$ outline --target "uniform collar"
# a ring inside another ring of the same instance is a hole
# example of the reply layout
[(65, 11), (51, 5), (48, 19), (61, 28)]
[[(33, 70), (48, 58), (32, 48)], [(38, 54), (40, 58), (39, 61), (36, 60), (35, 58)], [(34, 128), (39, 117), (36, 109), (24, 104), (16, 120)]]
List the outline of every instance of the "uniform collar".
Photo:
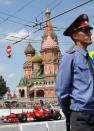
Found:
[(87, 49), (86, 51), (81, 48), (78, 46), (74, 46), (74, 49), (83, 55), (86, 56), (88, 52), (87, 53)]

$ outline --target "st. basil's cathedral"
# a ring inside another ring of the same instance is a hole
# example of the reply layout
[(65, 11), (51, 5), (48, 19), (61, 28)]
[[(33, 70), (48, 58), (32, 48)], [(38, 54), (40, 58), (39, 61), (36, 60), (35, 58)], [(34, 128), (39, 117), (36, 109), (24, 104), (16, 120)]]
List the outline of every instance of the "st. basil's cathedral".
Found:
[(18, 98), (44, 98), (56, 98), (55, 90), (54, 89), (56, 78), (56, 77), (58, 70), (58, 66), (60, 55), (60, 51), (59, 49), (57, 37), (55, 33), (50, 20), (49, 21), (51, 12), (47, 7), (47, 9), (45, 13), (47, 18), (46, 25), (45, 30), (44, 28), (44, 33), (42, 37), (41, 48), (40, 53), (40, 57), (36, 52), (34, 47), (29, 43), (27, 47), (24, 52), (26, 56), (26, 62), (23, 64), (24, 76), (20, 81), (18, 86), (17, 87), (17, 94)]

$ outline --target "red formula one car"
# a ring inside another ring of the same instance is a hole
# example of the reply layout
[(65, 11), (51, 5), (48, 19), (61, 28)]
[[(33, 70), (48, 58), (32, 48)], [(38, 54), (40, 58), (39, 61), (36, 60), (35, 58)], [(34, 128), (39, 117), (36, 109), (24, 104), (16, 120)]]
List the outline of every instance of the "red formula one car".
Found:
[(30, 119), (37, 120), (47, 120), (51, 119), (56, 120), (60, 120), (61, 119), (61, 115), (59, 110), (54, 109), (50, 110), (44, 109), (40, 107), (35, 107), (33, 111), (31, 112), (24, 113), (26, 112), (20, 113), (16, 113), (5, 116), (1, 118), (1, 120), (9, 122), (26, 122), (28, 120), (32, 120)]

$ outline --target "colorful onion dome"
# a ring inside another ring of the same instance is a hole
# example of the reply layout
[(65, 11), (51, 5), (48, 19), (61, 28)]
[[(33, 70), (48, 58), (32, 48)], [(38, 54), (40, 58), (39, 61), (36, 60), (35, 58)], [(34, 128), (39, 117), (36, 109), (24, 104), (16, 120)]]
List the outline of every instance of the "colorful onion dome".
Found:
[(42, 44), (42, 50), (47, 49), (58, 49), (58, 43), (52, 39), (50, 35), (48, 33), (48, 36), (46, 40), (44, 40), (44, 42)]
[(35, 50), (31, 44), (29, 43), (27, 47), (24, 52), (26, 54), (34, 54), (35, 52)]
[(38, 54), (36, 54), (36, 55), (32, 57), (32, 63), (41, 63), (42, 61), (42, 60)]
[(47, 7), (45, 14), (50, 14), (51, 12)]
[(21, 79), (18, 86), (29, 86), (30, 82), (29, 83), (30, 80), (28, 78), (25, 77), (21, 78)]

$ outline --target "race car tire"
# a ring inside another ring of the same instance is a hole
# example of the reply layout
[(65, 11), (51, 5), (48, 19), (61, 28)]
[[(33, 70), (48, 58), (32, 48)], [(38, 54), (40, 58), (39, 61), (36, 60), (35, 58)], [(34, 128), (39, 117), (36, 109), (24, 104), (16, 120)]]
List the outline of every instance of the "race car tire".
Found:
[(27, 118), (25, 114), (19, 114), (18, 116), (19, 122), (26, 122), (27, 120)]
[(53, 115), (53, 119), (56, 120), (61, 120), (61, 114), (60, 113), (56, 113), (54, 114)]
[(40, 121), (41, 119), (42, 118), (36, 117), (35, 116), (35, 120)]

